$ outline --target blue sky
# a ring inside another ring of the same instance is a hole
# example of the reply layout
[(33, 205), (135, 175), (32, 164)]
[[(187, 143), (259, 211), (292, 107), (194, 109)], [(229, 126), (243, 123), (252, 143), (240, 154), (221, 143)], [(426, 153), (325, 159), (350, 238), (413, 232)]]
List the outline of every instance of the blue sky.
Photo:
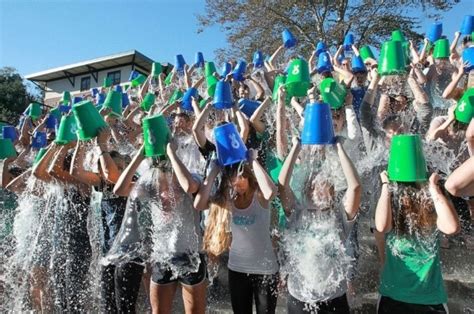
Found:
[[(0, 66), (13, 66), (23, 75), (94, 58), (134, 49), (157, 61), (173, 61), (175, 54), (182, 53), (188, 62), (192, 62), (196, 51), (202, 51), (206, 59), (213, 59), (213, 50), (226, 46), (224, 33), (217, 26), (206, 30), (198, 35), (195, 14), (204, 11), (204, 0), (25, 0), (0, 0)], [(450, 40), (455, 31), (459, 29), (462, 19), (465, 14), (474, 12), (474, 0), (463, 0), (455, 8), (445, 14), (443, 20), (444, 33)], [(426, 30), (433, 21), (425, 18), (420, 32)], [(413, 12), (415, 16), (420, 16), (420, 12)]]

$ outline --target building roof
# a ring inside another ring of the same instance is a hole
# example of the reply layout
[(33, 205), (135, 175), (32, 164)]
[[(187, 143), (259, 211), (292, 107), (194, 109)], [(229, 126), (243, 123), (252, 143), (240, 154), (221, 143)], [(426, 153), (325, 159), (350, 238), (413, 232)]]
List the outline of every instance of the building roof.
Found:
[(135, 50), (124, 52), (72, 64), (51, 69), (31, 74), (25, 76), (26, 79), (37, 82), (47, 82), (74, 76), (78, 76), (90, 73), (126, 65), (134, 65), (150, 73), (153, 60)]

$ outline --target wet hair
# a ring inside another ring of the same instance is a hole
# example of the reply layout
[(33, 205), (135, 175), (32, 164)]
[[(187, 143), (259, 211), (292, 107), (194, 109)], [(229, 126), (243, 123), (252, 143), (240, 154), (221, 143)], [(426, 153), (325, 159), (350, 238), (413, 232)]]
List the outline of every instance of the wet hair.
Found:
[(384, 130), (388, 128), (391, 124), (396, 124), (400, 126), (402, 125), (402, 121), (398, 115), (393, 114), (386, 117), (382, 122), (382, 127)]
[(68, 171), (68, 173), (71, 167), (72, 160), (73, 154), (73, 150), (69, 150), (67, 153), (67, 154), (64, 159), (63, 168), (63, 170)]
[(394, 230), (399, 234), (404, 234), (427, 233), (433, 230), (436, 224), (436, 214), (434, 210), (434, 204), (431, 198), (426, 184), (421, 185), (414, 183), (396, 183), (397, 188), (392, 198), (392, 209), (395, 210), (393, 217), (394, 223)]
[(13, 167), (9, 168), (9, 172), (12, 176), (17, 177), (21, 175), (25, 170), (17, 166), (11, 166)]
[(186, 120), (186, 122), (190, 122), (191, 121), (191, 117), (189, 116), (190, 115), (184, 112), (179, 112), (181, 113), (177, 113), (175, 116), (175, 118), (182, 118)]

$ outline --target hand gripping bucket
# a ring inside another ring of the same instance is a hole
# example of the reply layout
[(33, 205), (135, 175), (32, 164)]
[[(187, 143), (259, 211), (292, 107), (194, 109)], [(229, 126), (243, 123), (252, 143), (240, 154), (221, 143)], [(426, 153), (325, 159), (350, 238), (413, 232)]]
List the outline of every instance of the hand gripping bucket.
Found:
[[(75, 118), (78, 131), (78, 136), (80, 140), (89, 140), (97, 136), (100, 129), (106, 127), (107, 125), (100, 114), (96, 107), (90, 101), (86, 100), (73, 106), (72, 109)], [(117, 92), (113, 92), (118, 94)]]
[(149, 117), (143, 119), (142, 122), (145, 150), (145, 156), (150, 157), (166, 156), (166, 146), (168, 142), (170, 133), (165, 117), (162, 115), (157, 115)]
[(205, 62), (204, 70), (205, 74), (206, 77), (211, 76), (213, 76), (214, 73), (217, 72), (214, 62)]
[(462, 123), (469, 124), (474, 117), (474, 88), (469, 88), (463, 95), (460, 100), (459, 100), (455, 110), (455, 116), (456, 120)]
[(240, 111), (244, 113), (248, 118), (250, 118), (258, 107), (259, 107), (261, 103), (257, 101), (246, 99), (240, 99), (238, 102)]
[(401, 41), (388, 41), (383, 44), (380, 54), (379, 58), (378, 69), (379, 73), (383, 76), (390, 75), (395, 75), (402, 74), (406, 72), (406, 66), (404, 53)]
[(13, 142), (8, 138), (0, 138), (0, 159), (4, 159), (12, 157), (16, 157), (17, 155)]
[(463, 22), (461, 26), (460, 31), (462, 35), (470, 35), (474, 30), (474, 16), (470, 15), (466, 15), (463, 20)]
[(431, 25), (427, 33), (427, 39), (432, 43), (433, 43), (440, 39), (443, 31), (442, 23), (438, 22), (436, 22)]
[(223, 81), (218, 81), (216, 85), (214, 97), (213, 104), (216, 109), (228, 109), (232, 108), (233, 104), (233, 98), (230, 83)]
[(419, 135), (395, 135), (391, 141), (390, 152), (388, 164), (388, 176), (391, 181), (404, 182), (423, 182), (427, 180), (428, 176), (426, 163), (423, 152), (422, 146), (422, 142)]
[(317, 72), (320, 74), (327, 72), (332, 72), (333, 70), (329, 53), (325, 51), (325, 52), (320, 53), (317, 64)]
[(371, 58), (375, 60), (375, 57), (370, 47), (368, 46), (362, 46), (359, 50), (360, 56), (363, 60), (365, 63), (368, 58)]
[(307, 105), (304, 112), (304, 121), (303, 130), (301, 134), (301, 143), (307, 145), (320, 145), (333, 144), (335, 136), (334, 135), (333, 125), (331, 111), (329, 105), (324, 103), (313, 103)]
[(32, 141), (31, 147), (35, 149), (39, 149), (47, 146), (47, 136), (46, 132), (44, 132), (36, 131), (33, 136)]
[(195, 88), (192, 87), (188, 89), (184, 94), (182, 102), (182, 108), (185, 110), (190, 111), (194, 111), (193, 107), (192, 106), (192, 98), (193, 96), (196, 100), (197, 101), (198, 94), (198, 90)]
[(450, 49), (449, 40), (444, 38), (443, 38), (436, 41), (434, 46), (433, 57), (434, 58), (436, 59), (449, 58), (450, 53)]
[(320, 92), (324, 102), (330, 105), (331, 109), (339, 109), (343, 107), (347, 93), (347, 89), (343, 85), (338, 83), (332, 78), (326, 78), (321, 82), (320, 87)]
[(204, 66), (204, 57), (202, 52), (197, 52), (195, 58), (195, 63), (196, 67), (201, 68)]
[(253, 56), (253, 63), (255, 67), (255, 68), (259, 68), (263, 66), (264, 65), (264, 61), (262, 52), (258, 50), (258, 51), (255, 52)]
[(14, 126), (10, 126), (6, 125), (2, 127), (2, 138), (6, 139), (10, 139), (13, 143), (14, 142), (16, 141), (18, 136), (16, 128)]
[(184, 70), (184, 67), (186, 63), (184, 59), (183, 55), (179, 54), (175, 56), (175, 65), (176, 71), (181, 72), (185, 71)]
[(244, 81), (245, 78), (244, 77), (246, 70), (247, 65), (245, 61), (239, 61), (236, 66), (233, 72), (233, 78), (238, 81)]
[(352, 61), (352, 72), (355, 73), (363, 73), (367, 72), (367, 70), (364, 63), (362, 58), (359, 56), (353, 56)]
[(319, 57), (319, 55), (323, 52), (327, 51), (327, 47), (325, 43), (321, 41), (320, 40), (317, 44), (316, 48), (315, 52), (316, 50), (316, 56)]
[(110, 108), (114, 114), (120, 117), (122, 116), (122, 93), (117, 91), (109, 91), (105, 100), (103, 104), (103, 108)]
[(150, 110), (151, 106), (153, 105), (155, 101), (155, 97), (153, 93), (147, 93), (144, 97), (140, 105), (141, 109), (146, 112)]
[(465, 67), (465, 71), (468, 72), (469, 72), (474, 69), (474, 46), (471, 46), (471, 47), (464, 49), (463, 53), (462, 54), (462, 58), (463, 62), (468, 62), (467, 66)]
[(310, 76), (308, 64), (304, 59), (294, 59), (290, 64), (288, 71), (287, 79), (285, 84), (287, 92), (290, 97), (296, 96), (297, 97), (301, 97), (306, 96), (307, 91), (310, 85)]
[(275, 77), (273, 90), (272, 97), (273, 101), (276, 102), (277, 102), (278, 98), (278, 90), (281, 85), (285, 85), (286, 81), (286, 76), (280, 74)]
[(161, 63), (157, 62), (153, 62), (152, 65), (152, 71), (151, 73), (153, 77), (158, 77), (162, 72), (162, 67)]
[(74, 115), (68, 115), (62, 117), (59, 125), (55, 142), (56, 143), (60, 145), (64, 145), (67, 144), (72, 141), (76, 141), (77, 139), (77, 133), (76, 135), (77, 130), (76, 121)]
[(297, 42), (296, 38), (294, 36), (290, 31), (289, 29), (285, 28), (282, 33), (282, 38), (285, 48), (291, 48), (295, 46)]
[(343, 46), (343, 47), (345, 51), (351, 51), (352, 49), (352, 45), (354, 45), (354, 35), (352, 33), (347, 33), (344, 39)]
[(137, 87), (143, 84), (146, 80), (147, 79), (146, 76), (142, 75), (143, 74), (138, 74), (131, 82), (132, 87)]
[(232, 123), (226, 123), (226, 124), (219, 126), (214, 129), (214, 135), (216, 143), (217, 155), (219, 163), (224, 166), (228, 166), (234, 164), (247, 160), (247, 149), (240, 136), (235, 125)]

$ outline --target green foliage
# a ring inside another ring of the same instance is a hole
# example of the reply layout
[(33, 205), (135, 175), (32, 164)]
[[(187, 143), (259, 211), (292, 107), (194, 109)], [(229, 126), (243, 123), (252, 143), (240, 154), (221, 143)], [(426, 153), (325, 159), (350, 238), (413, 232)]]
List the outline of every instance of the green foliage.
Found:
[(27, 89), (27, 87), (23, 81), (22, 77), (17, 73), (16, 69), (9, 67), (0, 68), (0, 120), (12, 124), (16, 124), (18, 121), (21, 114), (27, 107), (30, 102), (39, 101), (38, 97), (30, 93)]
[[(458, 0), (339, 0), (335, 1), (331, 0), (206, 0), (206, 6), (205, 13), (197, 16), (200, 27), (199, 32), (205, 28), (214, 25), (219, 25), (226, 35), (230, 47), (215, 52), (220, 62), (229, 58), (245, 58), (249, 60), (255, 51), (259, 49), (270, 55), (281, 43), (281, 31), (287, 26), (297, 37), (299, 41), (297, 52), (308, 56), (319, 40), (323, 40), (329, 46), (339, 46), (348, 32), (352, 32), (355, 36), (356, 42), (361, 45), (368, 44), (378, 47), (382, 42), (388, 39), (392, 31), (396, 29), (401, 29), (407, 39), (421, 40), (422, 36), (417, 31), (422, 18), (438, 19), (441, 13), (450, 9), (460, 1)], [(412, 12), (420, 12), (415, 17)]]

